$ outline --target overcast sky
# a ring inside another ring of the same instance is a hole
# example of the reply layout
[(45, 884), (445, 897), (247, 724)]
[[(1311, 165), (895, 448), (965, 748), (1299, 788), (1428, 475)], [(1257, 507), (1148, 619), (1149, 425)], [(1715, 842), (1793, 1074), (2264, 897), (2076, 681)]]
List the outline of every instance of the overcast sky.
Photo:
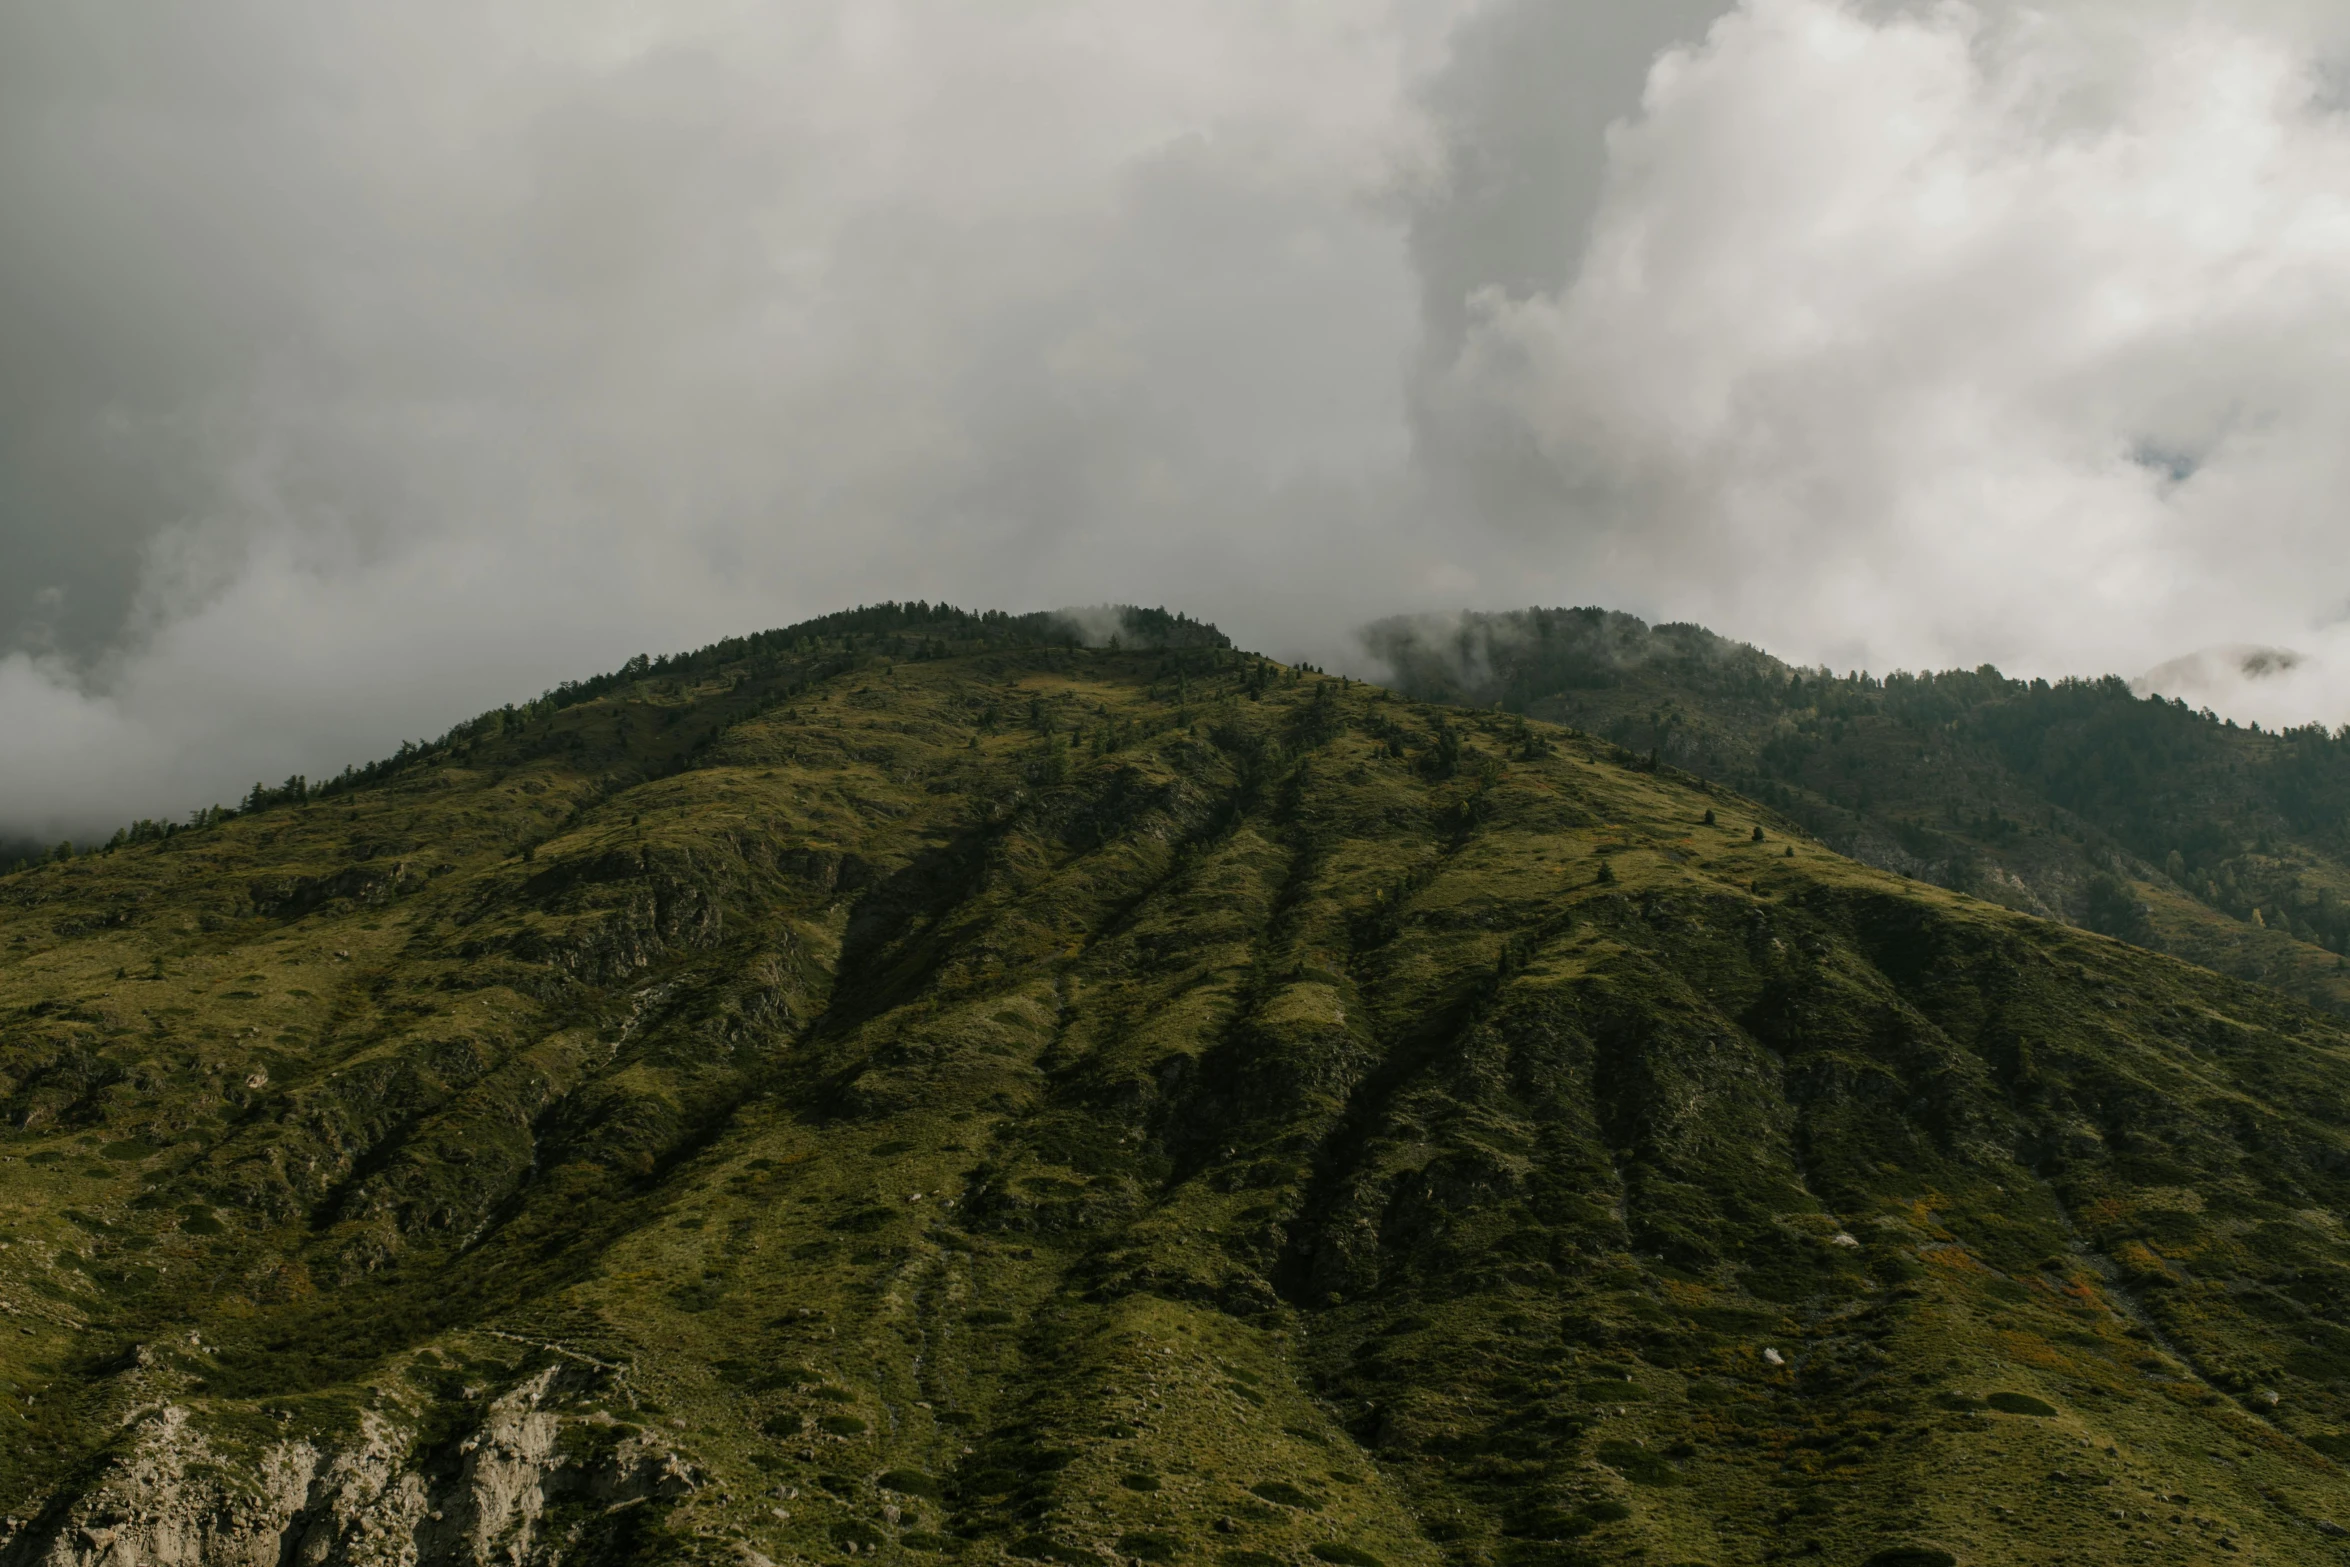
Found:
[[(1347, 663), (1353, 625), (1392, 612), (1592, 602), (1708, 624), (1803, 662), (2141, 674), (2249, 717), (2350, 721), (2350, 6), (2276, 0), (2059, 0), (2033, 9), (1794, 0), (1139, 0), (448, 3), (335, 0), (0, 0), (0, 830), (85, 833), (351, 762), (620, 660), (890, 596), (1018, 608), (1117, 599), (1184, 607), (1268, 652)], [(2248, 683), (2227, 648), (2301, 652), (2298, 668)]]

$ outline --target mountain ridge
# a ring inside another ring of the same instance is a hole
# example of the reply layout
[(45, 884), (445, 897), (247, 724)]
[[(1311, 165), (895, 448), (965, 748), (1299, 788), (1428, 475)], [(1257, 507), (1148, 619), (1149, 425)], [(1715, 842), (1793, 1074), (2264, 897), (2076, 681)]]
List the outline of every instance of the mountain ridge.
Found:
[(1618, 611), (1540, 609), (1446, 620), (1387, 619), (1366, 630), (1366, 645), (1394, 671), (1398, 687), (1425, 699), (1506, 707), (1589, 730), (1635, 751), (1655, 754), (1777, 805), (1831, 845), (1871, 864), (2159, 948), (2339, 1012), (2350, 1006), (2350, 733), (2313, 725), (2270, 733), (2135, 691), (2117, 677), (2056, 681), (2008, 679), (1993, 668), (1869, 676), (1799, 668), (1690, 624), (1649, 625)]
[(2275, 991), (1842, 858), (1728, 788), (1539, 720), (1434, 706), (1222, 647), (1039, 646), (1014, 627), (954, 641), (911, 622), (868, 644), (801, 631), (482, 725), (361, 784), (0, 877), (0, 1395), (0, 1562), (1148, 1561), (1236, 1567), (1577, 1567), (1588, 1562), (2206, 1560), (2214, 1550), (2332, 1562), (2350, 1413), (2344, 1198), (2350, 1195), (2350, 1032)]

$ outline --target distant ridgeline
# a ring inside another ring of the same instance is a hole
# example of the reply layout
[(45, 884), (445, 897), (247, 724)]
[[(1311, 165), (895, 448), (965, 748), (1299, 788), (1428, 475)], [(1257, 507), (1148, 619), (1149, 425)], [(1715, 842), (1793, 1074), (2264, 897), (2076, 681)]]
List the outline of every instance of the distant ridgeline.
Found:
[(1160, 608), (1108, 605), (1015, 614), (999, 610), (969, 611), (917, 600), (865, 606), (742, 637), (727, 638), (692, 651), (656, 657), (640, 654), (609, 674), (559, 684), (533, 701), (492, 709), (455, 726), (436, 741), (404, 741), (393, 755), (320, 781), (294, 774), (274, 788), (257, 781), (236, 808), (213, 805), (193, 811), (185, 821), (139, 819), (101, 844), (74, 845), (69, 839), (47, 848), (27, 838), (0, 838), (0, 875), (39, 861), (106, 853), (267, 809), (331, 797), (384, 781), (414, 766), (445, 758), (453, 751), (644, 679), (697, 680), (722, 669), (748, 680), (771, 674), (781, 660), (826, 651), (848, 658), (874, 655), (918, 661), (999, 648), (1102, 646), (1135, 649), (1224, 649), (1232, 644), (1214, 625)]
[(1994, 668), (1875, 676), (1799, 668), (1691, 624), (1650, 625), (1628, 614), (1585, 608), (1379, 621), (1364, 638), (1411, 696), (1508, 710), (1577, 726), (1643, 757), (1722, 781), (1785, 812), (1840, 850), (1875, 865), (2161, 949), (2340, 1008), (2350, 1004), (2350, 824), (2350, 733), (2314, 725), (2274, 733), (2133, 691), (2119, 678), (2016, 681)]

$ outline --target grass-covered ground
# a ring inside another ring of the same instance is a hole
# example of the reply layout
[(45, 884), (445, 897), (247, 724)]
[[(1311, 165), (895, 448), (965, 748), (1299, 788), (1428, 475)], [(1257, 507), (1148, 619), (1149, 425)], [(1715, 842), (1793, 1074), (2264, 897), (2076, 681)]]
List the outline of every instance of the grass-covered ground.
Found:
[(1425, 698), (1505, 708), (1561, 722), (1725, 784), (1771, 805), (1845, 855), (2026, 912), (2075, 923), (2279, 990), (2322, 1009), (2350, 1016), (2350, 728), (2264, 731), (2135, 691), (2123, 680), (2011, 680), (1992, 668), (1872, 675), (1799, 668), (1690, 624), (1657, 625), (1601, 609), (1537, 609), (1447, 621), (1387, 620), (1367, 632), (1401, 690)]
[[(2350, 1035), (2267, 990), (1834, 856), (1758, 806), (1564, 729), (1430, 706), (1215, 648), (1114, 652), (869, 633), (692, 662), (481, 727), (355, 790), (0, 879), (0, 1503), (22, 1554), (48, 1542), (157, 1408), (185, 1408), (231, 1489), (297, 1435), (329, 1450), (388, 1424), (428, 1484), (454, 1475), (497, 1400), (539, 1385), (562, 1435), (530, 1549), (567, 1560), (1012, 1558), (1244, 1567), (1573, 1567), (1574, 1563), (2340, 1561), (2349, 1391)], [(612, 1504), (590, 1484), (625, 1447), (671, 1454), (689, 1480)]]

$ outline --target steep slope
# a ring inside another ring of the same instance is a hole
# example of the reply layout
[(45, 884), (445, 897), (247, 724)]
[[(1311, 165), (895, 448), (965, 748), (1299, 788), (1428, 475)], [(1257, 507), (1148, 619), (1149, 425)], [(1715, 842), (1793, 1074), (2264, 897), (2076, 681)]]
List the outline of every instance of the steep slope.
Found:
[(2341, 1560), (2349, 1390), (2350, 1033), (2255, 986), (1841, 859), (1738, 798), (1535, 724), (1446, 712), (1210, 646), (1081, 650), (966, 620), (801, 628), (619, 676), (471, 726), (333, 793), (0, 879), (1, 1562), (1148, 1561), (1219, 1567), (1571, 1567), (1580, 1562), (1876, 1562)]
[(2248, 730), (2158, 697), (2140, 699), (2121, 681), (2011, 681), (1990, 668), (1876, 678), (1800, 669), (1691, 625), (1658, 625), (1601, 609), (1533, 610), (1440, 622), (1397, 618), (1369, 628), (1367, 642), (1393, 669), (1398, 688), (1424, 699), (1503, 708), (1574, 726), (1766, 799), (1833, 847), (1868, 863), (2168, 951), (2341, 1013), (2350, 1009), (2350, 733)]

